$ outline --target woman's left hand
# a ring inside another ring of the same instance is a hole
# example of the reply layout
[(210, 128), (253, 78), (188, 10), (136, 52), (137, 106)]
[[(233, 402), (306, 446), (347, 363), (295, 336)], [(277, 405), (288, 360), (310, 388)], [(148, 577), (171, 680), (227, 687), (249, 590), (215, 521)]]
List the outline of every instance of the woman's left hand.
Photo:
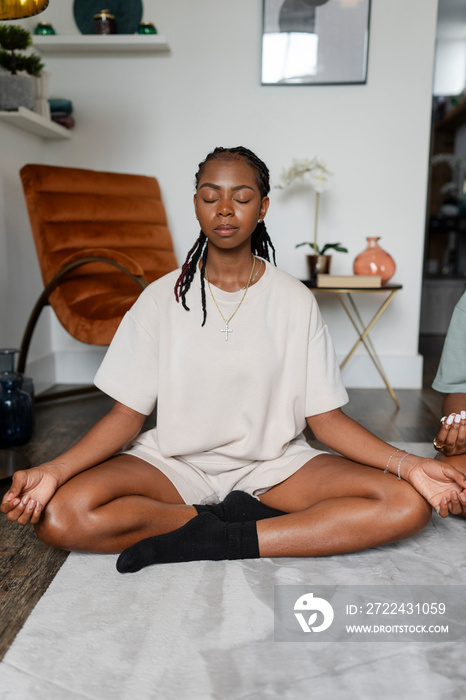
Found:
[(435, 449), (447, 456), (466, 454), (466, 411), (459, 413), (451, 413), (441, 425), (438, 433), (433, 442)]
[(419, 461), (414, 464), (407, 473), (405, 477), (408, 482), (434, 507), (441, 517), (447, 517), (449, 513), (466, 516), (466, 475), (449, 465), (435, 460), (419, 457)]

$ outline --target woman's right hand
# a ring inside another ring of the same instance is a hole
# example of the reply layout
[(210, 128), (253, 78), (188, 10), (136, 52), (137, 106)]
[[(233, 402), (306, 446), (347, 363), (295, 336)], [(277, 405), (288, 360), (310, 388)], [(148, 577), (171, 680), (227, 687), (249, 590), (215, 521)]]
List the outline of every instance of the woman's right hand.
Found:
[(58, 489), (59, 484), (57, 476), (45, 464), (40, 466), (15, 472), (13, 475), (11, 487), (5, 495), (0, 506), (0, 511), (6, 514), (8, 520), (23, 525), (29, 522), (33, 524), (38, 522), (44, 508)]

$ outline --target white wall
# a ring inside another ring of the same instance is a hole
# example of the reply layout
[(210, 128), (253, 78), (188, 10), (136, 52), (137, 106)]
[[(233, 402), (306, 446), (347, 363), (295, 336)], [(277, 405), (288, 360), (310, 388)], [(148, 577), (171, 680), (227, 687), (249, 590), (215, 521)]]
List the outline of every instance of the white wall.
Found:
[(438, 10), (434, 78), (434, 85), (433, 94), (437, 96), (458, 95), (463, 91), (466, 85), (466, 16), (464, 3), (460, 0), (438, 0)]
[[(31, 309), (43, 286), (30, 229), (19, 176), (19, 169), (27, 162), (40, 162), (46, 157), (43, 140), (0, 122), (0, 347), (18, 347)], [(31, 357), (40, 363), (41, 369), (37, 385), (38, 389), (54, 380), (53, 346), (51, 336), (50, 315), (46, 309), (31, 347)]]
[(437, 39), (435, 63), (433, 95), (437, 96), (458, 95), (463, 91), (466, 85), (466, 39)]
[[(320, 241), (342, 241), (351, 252), (334, 256), (334, 273), (351, 273), (353, 259), (365, 246), (365, 237), (376, 235), (398, 263), (395, 279), (405, 286), (374, 331), (372, 337), (395, 387), (421, 386), (421, 359), (417, 354), (437, 0), (372, 0), (368, 85), (308, 87), (260, 86), (261, 0), (177, 0), (144, 0), (144, 19), (153, 20), (170, 45), (170, 53), (146, 56), (46, 56), (47, 69), (52, 73), (51, 95), (73, 99), (77, 124), (72, 141), (46, 144), (42, 160), (57, 164), (148, 174), (159, 177), (179, 260), (183, 259), (198, 232), (192, 210), (193, 178), (197, 164), (215, 145), (245, 145), (256, 151), (269, 165), (274, 184), (293, 157), (322, 156), (335, 174), (335, 187), (321, 198)], [(267, 225), (276, 246), (279, 266), (298, 277), (306, 276), (305, 253), (294, 245), (310, 237), (313, 213), (312, 198), (273, 190)], [(35, 272), (17, 303), (17, 319), (11, 319), (11, 308), (6, 311), (9, 336), (3, 335), (2, 343), (17, 343), (20, 326), (38, 288), (32, 244), (26, 235), (21, 253)], [(335, 299), (324, 298), (321, 305), (340, 355), (344, 355), (355, 335)], [(72, 0), (53, 0), (40, 19), (52, 22), (59, 33), (77, 32), (72, 17)], [(379, 386), (380, 379), (364, 355), (349, 364), (343, 375), (348, 386)], [(39, 157), (36, 143), (29, 148), (22, 145), (11, 164), (0, 163), (0, 178), (11, 180), (20, 164)], [(81, 351), (81, 364), (89, 349), (67, 338), (61, 329), (53, 328), (54, 353)], [(0, 235), (0, 255), (6, 242), (17, 234), (16, 226)], [(17, 187), (11, 202), (4, 202), (6, 211), (19, 206), (20, 193)], [(18, 298), (20, 282), (13, 278), (11, 294)], [(364, 305), (368, 314), (375, 312), (374, 299)], [(7, 127), (0, 125), (0, 138), (4, 140)], [(61, 381), (73, 376), (59, 371)]]

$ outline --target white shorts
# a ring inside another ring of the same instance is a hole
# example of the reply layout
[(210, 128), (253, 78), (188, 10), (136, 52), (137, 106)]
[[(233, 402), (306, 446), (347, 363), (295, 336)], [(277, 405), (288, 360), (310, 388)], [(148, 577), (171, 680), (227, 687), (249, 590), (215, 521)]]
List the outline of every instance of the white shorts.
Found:
[(246, 462), (224, 457), (219, 464), (219, 456), (211, 453), (196, 455), (189, 455), (189, 460), (183, 457), (166, 457), (161, 454), (157, 440), (157, 432), (155, 428), (138, 436), (132, 443), (130, 448), (122, 453), (137, 457), (151, 464), (161, 471), (173, 484), (186, 504), (204, 504), (221, 502), (232, 490), (240, 490), (257, 497), (279, 483), (284, 481), (317, 455), (327, 453), (313, 449), (302, 435), (291, 442), (283, 455), (273, 460)]

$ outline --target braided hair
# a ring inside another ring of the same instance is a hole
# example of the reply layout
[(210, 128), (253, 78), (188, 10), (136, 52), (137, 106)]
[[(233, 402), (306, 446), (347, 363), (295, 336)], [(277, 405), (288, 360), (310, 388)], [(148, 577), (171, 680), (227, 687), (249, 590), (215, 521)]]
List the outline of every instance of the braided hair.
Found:
[[(225, 161), (236, 159), (243, 159), (255, 170), (256, 182), (262, 198), (267, 196), (270, 190), (269, 171), (265, 163), (261, 160), (249, 149), (240, 146), (231, 148), (217, 147), (199, 164), (195, 179), (197, 189), (207, 163), (214, 160)], [(197, 241), (189, 252), (181, 269), (181, 273), (175, 285), (175, 297), (177, 302), (181, 301), (183, 308), (189, 311), (186, 301), (186, 295), (195, 276), (199, 260), (201, 260), (201, 272), (203, 273), (206, 267), (208, 247), (206, 235), (201, 231)], [(272, 257), (276, 266), (275, 250), (267, 231), (264, 221), (260, 221), (251, 235), (251, 250), (253, 254), (261, 257), (270, 262)], [(205, 279), (204, 274), (201, 274), (201, 296), (203, 315), (202, 327), (205, 323), (207, 314), (206, 305)]]

